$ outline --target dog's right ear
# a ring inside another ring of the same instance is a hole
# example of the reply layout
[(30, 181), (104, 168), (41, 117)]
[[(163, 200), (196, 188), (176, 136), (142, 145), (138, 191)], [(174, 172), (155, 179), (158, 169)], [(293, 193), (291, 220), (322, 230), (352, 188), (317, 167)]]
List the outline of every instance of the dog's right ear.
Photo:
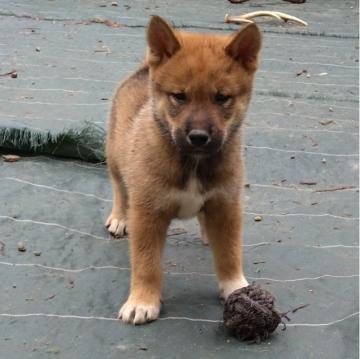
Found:
[(180, 48), (180, 44), (173, 30), (170, 26), (165, 20), (158, 16), (153, 16), (150, 21), (147, 32), (147, 40), (149, 48), (148, 56), (148, 60), (151, 65), (158, 65), (162, 63), (174, 55)]

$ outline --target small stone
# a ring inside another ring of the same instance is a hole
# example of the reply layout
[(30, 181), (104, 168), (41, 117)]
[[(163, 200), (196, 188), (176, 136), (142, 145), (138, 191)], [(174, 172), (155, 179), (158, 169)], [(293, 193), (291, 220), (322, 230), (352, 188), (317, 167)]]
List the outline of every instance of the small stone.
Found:
[(33, 255), (36, 256), (41, 256), (41, 251), (39, 251), (35, 250), (34, 252), (33, 250)]
[(27, 251), (26, 250), (26, 247), (24, 242), (20, 241), (21, 242), (18, 242), (16, 246), (18, 251), (23, 252)]
[(20, 156), (16, 155), (2, 155), (3, 160), (6, 162), (15, 162), (20, 160), (21, 158)]
[(68, 280), (68, 288), (74, 288), (74, 280), (70, 278)]
[(36, 47), (35, 50), (36, 52), (40, 52), (40, 48)]
[(329, 112), (334, 112), (333, 108), (331, 107), (329, 107)]
[(326, 163), (327, 162), (325, 158), (323, 158), (322, 161), (322, 163)]
[(312, 76), (309, 74), (310, 73), (306, 74), (306, 78), (310, 78)]
[(113, 1), (111, 4), (111, 6), (118, 6), (118, 2), (117, 1)]
[(17, 72), (13, 71), (15, 72), (12, 72), (10, 76), (12, 77), (10, 78), (17, 78), (18, 76)]
[(254, 220), (257, 222), (262, 221), (263, 217), (262, 219), (262, 216), (256, 215), (258, 216), (255, 216)]
[(295, 156), (293, 155), (289, 158), (291, 159), (295, 159)]

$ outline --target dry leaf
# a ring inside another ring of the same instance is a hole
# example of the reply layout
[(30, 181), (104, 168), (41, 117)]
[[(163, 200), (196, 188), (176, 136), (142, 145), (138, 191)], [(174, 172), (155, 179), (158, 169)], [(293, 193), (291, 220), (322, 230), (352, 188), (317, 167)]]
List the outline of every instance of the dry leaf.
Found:
[(3, 158), (5, 162), (15, 162), (20, 160), (21, 158), (20, 156), (16, 155), (2, 155), (2, 159)]

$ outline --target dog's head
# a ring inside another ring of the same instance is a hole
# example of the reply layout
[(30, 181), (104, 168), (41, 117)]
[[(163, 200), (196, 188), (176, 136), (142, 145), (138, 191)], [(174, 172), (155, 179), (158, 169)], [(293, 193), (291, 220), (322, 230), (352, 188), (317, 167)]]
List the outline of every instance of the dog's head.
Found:
[(249, 24), (232, 36), (227, 36), (179, 32), (173, 29), (160, 17), (154, 16), (151, 20), (147, 31), (148, 51), (147, 60), (150, 67), (150, 76), (153, 105), (155, 119), (160, 127), (171, 139), (182, 154), (210, 155), (218, 152), (225, 143), (230, 140), (240, 126), (245, 114), (250, 99), (254, 74), (256, 70), (258, 61), (258, 55), (261, 45), (261, 35), (258, 27), (254, 24)]

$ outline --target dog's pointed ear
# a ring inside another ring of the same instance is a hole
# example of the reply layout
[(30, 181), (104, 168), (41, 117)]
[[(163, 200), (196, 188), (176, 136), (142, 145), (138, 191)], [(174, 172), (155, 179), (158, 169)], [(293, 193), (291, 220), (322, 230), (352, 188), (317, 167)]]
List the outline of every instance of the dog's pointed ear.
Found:
[(259, 52), (261, 47), (261, 33), (259, 28), (256, 24), (252, 23), (247, 25), (244, 27), (234, 35), (230, 42), (225, 48), (225, 52), (236, 61), (240, 61), (246, 69), (250, 71), (254, 71), (257, 69), (258, 57)]
[(148, 57), (150, 64), (155, 65), (159, 64), (171, 57), (180, 49), (180, 44), (172, 28), (165, 20), (158, 16), (153, 16), (150, 21), (147, 32), (147, 40), (149, 48)]

